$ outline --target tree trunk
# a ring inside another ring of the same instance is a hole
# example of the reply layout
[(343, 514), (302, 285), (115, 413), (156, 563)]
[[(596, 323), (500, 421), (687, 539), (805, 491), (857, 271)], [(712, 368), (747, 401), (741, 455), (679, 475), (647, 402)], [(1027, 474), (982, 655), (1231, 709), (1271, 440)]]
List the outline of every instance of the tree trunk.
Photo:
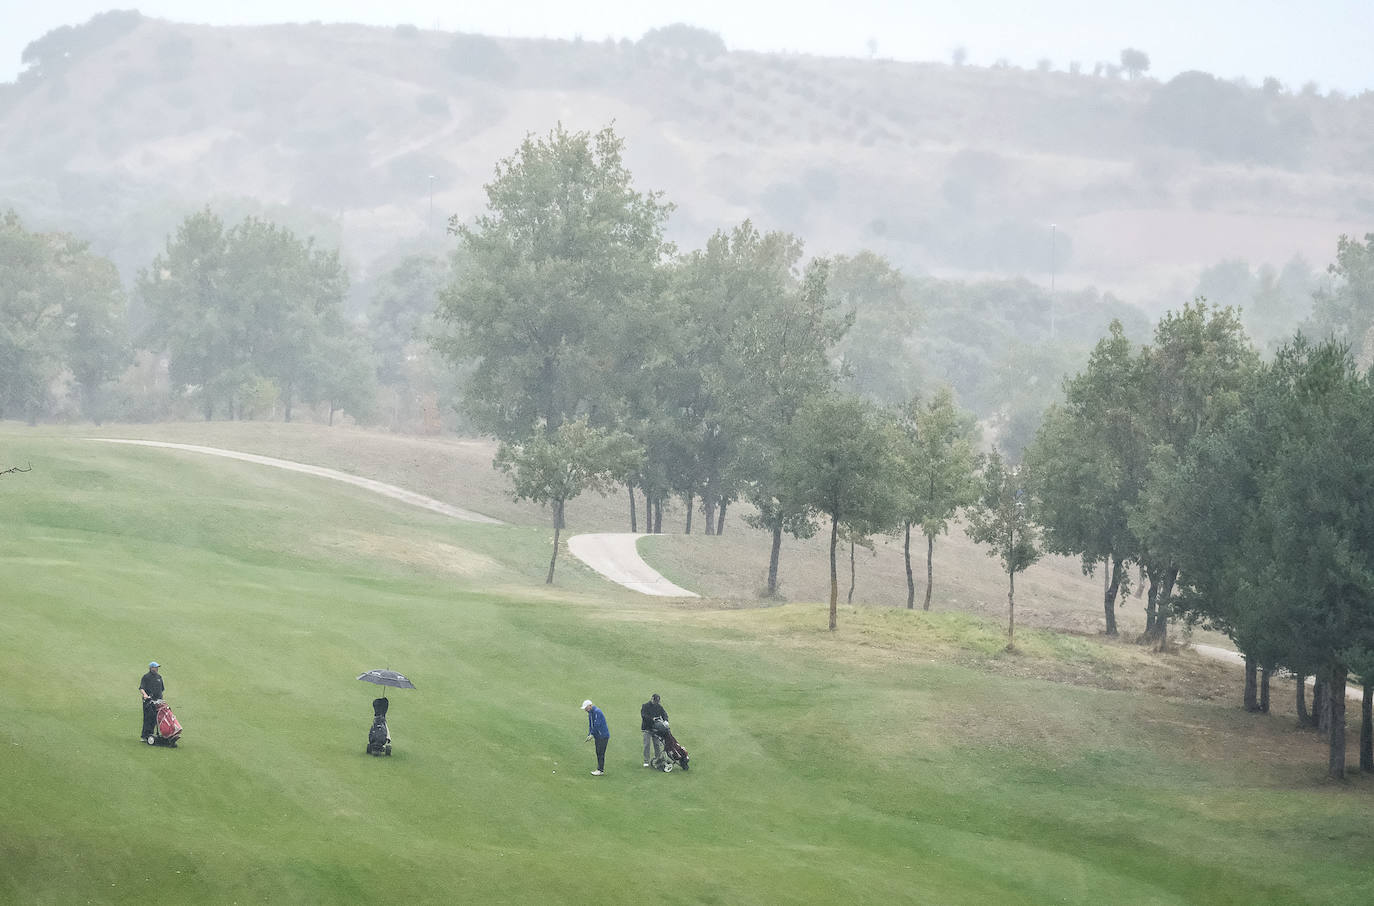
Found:
[(630, 529), (631, 533), (637, 533), (637, 523), (636, 502), (635, 498), (634, 487), (632, 483), (627, 482), (626, 486), (628, 491), (629, 505)]
[(1296, 685), (1296, 710), (1299, 727), (1308, 727), (1311, 723), (1311, 718), (1307, 711), (1306, 696), (1306, 676), (1302, 674), (1295, 675)]
[(1347, 670), (1342, 663), (1331, 668), (1326, 708), (1330, 715), (1328, 775), (1331, 779), (1342, 780), (1345, 775), (1346, 735), (1346, 719), (1345, 715), (1346, 699), (1345, 691)]
[(832, 517), (832, 528), (829, 551), (830, 581), (829, 614), (829, 630), (834, 631), (837, 627), (837, 605), (838, 591), (836, 554), (838, 539), (838, 517)]
[(329, 411), (328, 424), (331, 428), (333, 425), (335, 414), (337, 410), (335, 403), (331, 400), (329, 404)]
[(555, 532), (553, 542), (553, 549), (545, 584), (552, 584), (554, 576), (555, 564), (558, 551), (560, 532), (560, 526), (557, 518), (555, 521)]
[(284, 421), (289, 424), (292, 420), (293, 400), (292, 394), (288, 384), (288, 389), (283, 393)]
[(1258, 711), (1265, 714), (1269, 713), (1270, 707), (1270, 685), (1271, 671), (1267, 668), (1261, 668), (1260, 673), (1260, 678)]
[(1374, 771), (1374, 684), (1366, 680), (1363, 685), (1363, 691), (1361, 715), (1360, 748), (1359, 759), (1361, 772), (1369, 772)]
[(694, 493), (689, 491), (686, 496), (686, 511), (685, 534), (690, 535), (692, 527), (692, 521), (695, 497)]
[(847, 604), (852, 604), (853, 593), (856, 585), (855, 550), (855, 542), (851, 537), (849, 556), (849, 562), (851, 574), (851, 581), (848, 592), (847, 600)]
[(1252, 658), (1247, 655), (1244, 659), (1244, 682), (1243, 705), (1245, 712), (1257, 712), (1259, 708), (1257, 701), (1257, 666)]
[(778, 593), (778, 574), (782, 536), (782, 521), (779, 517), (772, 526), (772, 541), (769, 561), (767, 587), (767, 596), (771, 598), (776, 597)]
[(906, 579), (908, 591), (907, 609), (914, 610), (914, 580), (911, 562), (910, 546), (911, 534), (911, 523), (907, 522), (905, 526), (904, 537), (904, 560)]
[(1117, 630), (1115, 612), (1115, 602), (1121, 579), (1122, 567), (1120, 559), (1114, 555), (1110, 559), (1111, 566), (1110, 573), (1110, 579), (1104, 592), (1104, 613), (1106, 624), (1105, 634), (1109, 636), (1117, 636)]
[(648, 490), (646, 487), (643, 492), (644, 499), (645, 529), (646, 533), (653, 533), (653, 512), (652, 501)]
[(1312, 699), (1312, 705), (1311, 726), (1317, 729), (1319, 733), (1324, 733), (1327, 726), (1327, 716), (1325, 707), (1326, 691), (1326, 682), (1319, 671), (1315, 677)]
[(1172, 590), (1176, 583), (1179, 572), (1178, 566), (1171, 566), (1166, 572), (1164, 580), (1156, 601), (1156, 633), (1157, 641), (1156, 650), (1162, 651), (1166, 649), (1168, 641), (1168, 630), (1170, 615), (1169, 602), (1172, 596)]
[(716, 533), (717, 536), (723, 535), (727, 506), (727, 501), (722, 498), (718, 511)]
[(926, 578), (927, 580), (923, 610), (927, 611), (931, 610), (933, 582), (933, 551), (934, 535), (929, 533), (926, 537), (927, 544), (926, 561)]
[(566, 525), (565, 520), (565, 501), (560, 500), (555, 502), (554, 507), (555, 530), (560, 530)]
[(1010, 651), (1014, 651), (1014, 571), (1009, 571), (1008, 613), (1009, 617), (1008, 628), (1008, 642), (1006, 650)]
[(662, 534), (663, 498), (659, 497), (654, 503), (654, 522), (653, 533), (658, 534)]
[(715, 518), (715, 497), (703, 494), (702, 500), (705, 531), (706, 535), (710, 536), (714, 534)]
[(1146, 621), (1145, 629), (1143, 639), (1147, 640), (1153, 637), (1156, 621), (1156, 590), (1152, 582), (1147, 600), (1145, 609)]

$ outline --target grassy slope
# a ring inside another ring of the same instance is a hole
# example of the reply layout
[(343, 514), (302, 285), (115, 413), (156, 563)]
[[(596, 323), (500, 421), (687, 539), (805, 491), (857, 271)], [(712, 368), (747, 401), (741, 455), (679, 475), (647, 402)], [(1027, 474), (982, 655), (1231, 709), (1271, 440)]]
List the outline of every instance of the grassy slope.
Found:
[[(196, 902), (530, 901), (811, 902), (1356, 902), (1374, 897), (1366, 831), (1371, 786), (1361, 777), (1342, 789), (1322, 785), (1315, 743), (1280, 719), (1256, 720), (1224, 706), (998, 675), (979, 646), (998, 631), (964, 615), (847, 609), (837, 638), (814, 626), (814, 606), (739, 609), (665, 604), (614, 591), (568, 560), (553, 594), (542, 587), (544, 529), (460, 525), (326, 481), (234, 462), (4, 431), (0, 451), (35, 471), (0, 480), (8, 526), (0, 545), (5, 632), (0, 637), (6, 791), (0, 810), (0, 901), (61, 903), (169, 897)], [(653, 775), (638, 766), (635, 707), (652, 688), (661, 693), (696, 767), (687, 774)], [(167, 662), (168, 695), (187, 729), (182, 748), (151, 750), (135, 741), (137, 677), (150, 656)], [(373, 689), (351, 679), (373, 665), (405, 669), (421, 688), (393, 696), (393, 759), (362, 755)], [(1081, 639), (1028, 632), (1024, 659), (1080, 660), (1090, 670), (1126, 669), (1125, 653)], [(588, 778), (592, 756), (577, 703), (588, 695), (606, 707), (613, 734), (607, 778)]]

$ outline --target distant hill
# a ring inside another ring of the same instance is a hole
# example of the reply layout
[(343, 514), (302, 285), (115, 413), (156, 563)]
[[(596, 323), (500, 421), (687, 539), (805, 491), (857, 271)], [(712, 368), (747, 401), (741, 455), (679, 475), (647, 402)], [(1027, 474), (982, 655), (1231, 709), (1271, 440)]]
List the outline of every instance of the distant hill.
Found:
[(1324, 265), (1339, 233), (1362, 233), (1374, 223), (1374, 94), (1346, 99), (1239, 85), (1191, 72), (1165, 83), (1063, 72), (729, 52), (716, 36), (684, 25), (656, 30), (637, 43), (501, 39), (400, 26), (306, 25), (207, 27), (149, 19), (131, 11), (102, 14), (83, 26), (56, 30), (29, 45), (24, 75), (0, 87), (0, 207), (14, 207), (35, 227), (68, 229), (88, 237), (128, 274), (151, 258), (186, 211), (211, 201), (228, 213), (262, 212), (330, 244), (338, 241), (359, 273), (400, 246), (438, 238), (449, 213), (466, 220), (483, 209), (483, 184), (527, 132), (544, 133), (556, 123), (591, 130), (614, 120), (639, 188), (661, 190), (678, 206), (670, 233), (687, 248), (744, 218), (802, 235), (813, 254), (873, 249), (906, 269), (948, 277), (1021, 274), (1067, 286), (1095, 285), (1141, 301), (1180, 302), (1202, 268), (1228, 256), (1280, 264), (1296, 252)]

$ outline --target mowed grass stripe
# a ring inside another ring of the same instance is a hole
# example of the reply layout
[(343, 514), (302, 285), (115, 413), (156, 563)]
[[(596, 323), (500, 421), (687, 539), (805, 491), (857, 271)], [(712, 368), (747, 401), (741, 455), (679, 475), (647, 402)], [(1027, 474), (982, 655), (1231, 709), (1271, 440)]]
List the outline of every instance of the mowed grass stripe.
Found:
[[(541, 586), (547, 539), (542, 527), (463, 527), (290, 472), (242, 477), (233, 463), (169, 461), (162, 451), (94, 451), (73, 440), (35, 438), (22, 455), (36, 470), (0, 487), (12, 529), (0, 543), (6, 631), (0, 639), (7, 790), (0, 817), (0, 900), (19, 902), (130, 902), (155, 896), (199, 902), (623, 902), (648, 898), (681, 903), (876, 902), (1360, 902), (1371, 890), (1365, 836), (1344, 834), (1366, 823), (1369, 789), (1294, 788), (1283, 768), (1251, 775), (1246, 750), (1273, 743), (1227, 709), (1007, 677), (950, 663), (838, 657), (774, 634), (792, 609), (716, 614), (637, 602), (571, 569), (551, 596)], [(480, 577), (312, 542), (324, 524), (388, 536), (405, 546), (443, 542), (490, 557), (496, 572)], [(168, 695), (188, 730), (179, 750), (151, 749), (136, 742), (136, 679), (150, 656), (167, 663)], [(661, 692), (695, 769), (666, 776), (640, 769), (637, 706), (651, 690)], [(374, 688), (352, 678), (374, 665), (404, 670), (421, 687), (392, 694), (393, 758), (362, 755)], [(1234, 766), (1181, 740), (1159, 740), (1146, 719), (1215, 726), (1239, 757)], [(581, 698), (605, 707), (613, 729), (607, 778), (592, 778)]]

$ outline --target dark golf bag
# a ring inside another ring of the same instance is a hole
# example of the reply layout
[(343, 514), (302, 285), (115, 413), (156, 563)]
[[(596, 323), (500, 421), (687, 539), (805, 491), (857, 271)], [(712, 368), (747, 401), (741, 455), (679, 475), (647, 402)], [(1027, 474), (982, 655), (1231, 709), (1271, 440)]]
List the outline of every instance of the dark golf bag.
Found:
[(689, 754), (678, 742), (671, 732), (669, 722), (661, 718), (655, 718), (652, 724), (651, 732), (662, 742), (664, 755), (653, 760), (652, 766), (666, 772), (670, 772), (675, 764), (685, 771), (689, 769)]
[(368, 755), (391, 755), (391, 742), (386, 716), (389, 706), (389, 700), (384, 697), (373, 700), (374, 718), (369, 731), (367, 745), (365, 750)]

